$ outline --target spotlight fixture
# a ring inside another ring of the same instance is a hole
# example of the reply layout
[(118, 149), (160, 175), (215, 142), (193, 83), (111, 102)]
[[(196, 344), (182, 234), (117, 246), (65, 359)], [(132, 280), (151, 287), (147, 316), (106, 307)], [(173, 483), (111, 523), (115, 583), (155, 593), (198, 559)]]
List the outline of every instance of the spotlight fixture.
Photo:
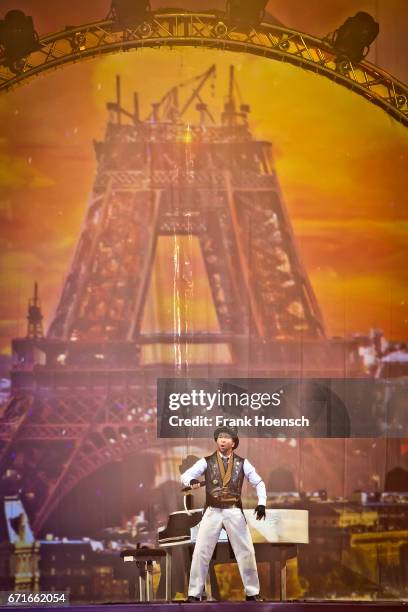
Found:
[(336, 58), (336, 68), (338, 72), (345, 76), (349, 76), (349, 74), (351, 70), (351, 65), (349, 60), (343, 56)]
[(279, 46), (282, 50), (287, 51), (290, 47), (290, 42), (287, 38), (283, 40), (279, 43)]
[(254, 26), (258, 24), (262, 21), (268, 0), (227, 0), (226, 6), (226, 10), (229, 20), (240, 25), (249, 26)]
[(228, 30), (227, 25), (222, 21), (218, 21), (216, 25), (214, 27), (214, 32), (216, 36), (220, 38), (225, 36), (227, 34)]
[(340, 60), (346, 58), (352, 62), (358, 63), (368, 54), (370, 45), (375, 39), (379, 32), (379, 25), (372, 16), (365, 12), (361, 11), (352, 17), (349, 17), (334, 33), (330, 41), (340, 57)]
[(73, 53), (76, 53), (80, 51), (84, 51), (86, 48), (86, 35), (82, 32), (77, 32), (71, 37), (70, 42)]
[(150, 0), (112, 0), (111, 7), (111, 14), (114, 21), (119, 25), (124, 28), (140, 24), (145, 21), (151, 9), (150, 6)]
[(401, 108), (408, 105), (408, 101), (407, 96), (403, 95), (398, 95), (396, 99), (397, 104), (398, 108)]
[(26, 57), (32, 52), (40, 49), (39, 37), (34, 28), (32, 17), (25, 15), (21, 10), (10, 10), (0, 22), (0, 44), (4, 51), (5, 64), (14, 72), (18, 72), (23, 64), (22, 59)]
[(149, 37), (152, 32), (152, 28), (151, 24), (145, 21), (138, 27), (137, 31), (141, 37), (145, 38)]

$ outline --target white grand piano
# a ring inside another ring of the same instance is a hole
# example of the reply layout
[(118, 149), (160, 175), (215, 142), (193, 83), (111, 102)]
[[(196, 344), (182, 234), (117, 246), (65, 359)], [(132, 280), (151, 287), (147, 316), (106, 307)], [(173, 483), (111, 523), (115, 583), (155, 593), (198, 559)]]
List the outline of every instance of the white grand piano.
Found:
[[(253, 510), (243, 510), (254, 544), (257, 562), (269, 562), (275, 599), (286, 600), (286, 561), (297, 556), (297, 545), (309, 543), (308, 522), (308, 511), (296, 509), (267, 509), (265, 520), (257, 521)], [(166, 593), (172, 593), (172, 554), (175, 549), (183, 548), (185, 583), (186, 584), (194, 545), (202, 516), (202, 508), (197, 510), (181, 511), (170, 514), (167, 525), (158, 530), (159, 548), (166, 550)], [(209, 579), (206, 585), (207, 598), (219, 598), (218, 587), (214, 570), (214, 564), (225, 562), (232, 562), (234, 558), (225, 530), (222, 530), (210, 566)], [(181, 568), (176, 568), (179, 573)]]

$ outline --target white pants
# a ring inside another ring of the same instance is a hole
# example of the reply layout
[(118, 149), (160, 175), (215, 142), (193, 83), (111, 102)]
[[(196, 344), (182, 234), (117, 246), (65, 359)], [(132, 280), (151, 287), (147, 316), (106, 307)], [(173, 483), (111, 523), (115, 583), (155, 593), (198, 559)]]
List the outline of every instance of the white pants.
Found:
[(205, 512), (199, 528), (191, 565), (188, 596), (201, 597), (208, 571), (209, 564), (222, 527), (224, 526), (236, 558), (246, 595), (255, 595), (259, 593), (259, 582), (254, 549), (249, 529), (242, 512), (239, 508), (223, 509), (208, 507)]

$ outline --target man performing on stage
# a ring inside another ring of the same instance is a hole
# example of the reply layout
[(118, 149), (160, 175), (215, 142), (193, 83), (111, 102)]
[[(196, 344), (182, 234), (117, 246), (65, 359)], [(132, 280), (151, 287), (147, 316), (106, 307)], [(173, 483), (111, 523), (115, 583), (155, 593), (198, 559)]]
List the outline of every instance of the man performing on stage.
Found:
[(192, 560), (188, 593), (188, 602), (200, 601), (208, 571), (209, 564), (222, 527), (224, 526), (236, 558), (246, 594), (246, 600), (261, 601), (259, 594), (259, 582), (254, 549), (249, 530), (242, 511), (241, 492), (244, 476), (256, 488), (258, 503), (255, 510), (257, 520), (265, 519), (266, 495), (265, 484), (249, 461), (235, 454), (239, 441), (236, 430), (229, 427), (220, 427), (214, 431), (214, 438), (218, 450), (211, 455), (201, 459), (181, 475), (183, 486), (200, 487), (198, 478), (205, 473), (206, 501), (204, 513), (199, 529)]

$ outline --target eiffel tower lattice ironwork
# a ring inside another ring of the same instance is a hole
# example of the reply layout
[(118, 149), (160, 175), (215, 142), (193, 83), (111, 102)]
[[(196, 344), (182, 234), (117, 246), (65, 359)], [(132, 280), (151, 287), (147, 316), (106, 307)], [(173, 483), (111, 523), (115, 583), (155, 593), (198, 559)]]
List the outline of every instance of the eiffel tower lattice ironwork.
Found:
[[(236, 104), (233, 67), (229, 79), (229, 90), (221, 120), (217, 122), (201, 97), (216, 69), (212, 65), (206, 72), (166, 93), (145, 121), (140, 119), (136, 94), (133, 113), (122, 107), (119, 77), (116, 102), (107, 104), (111, 114), (104, 141), (96, 144), (98, 167), (93, 191), (73, 261), (65, 281), (56, 311), (45, 338), (30, 337), (13, 340), (12, 396), (0, 421), (0, 474), (17, 479), (36, 532), (41, 531), (66, 494), (84, 478), (102, 466), (156, 443), (156, 379), (161, 376), (215, 377), (328, 374), (343, 375), (352, 371), (352, 347), (326, 339), (321, 313), (297, 248), (272, 161), (270, 143), (253, 138), (248, 125), (249, 106)], [(145, 331), (143, 321), (158, 245), (165, 236), (191, 236), (199, 245), (218, 328), (192, 330), (188, 325)], [(192, 124), (185, 119), (195, 102), (200, 120)], [(187, 353), (197, 357), (189, 361), (179, 357)], [(215, 346), (221, 347), (221, 353), (210, 353)], [(201, 356), (223, 354), (222, 359)]]

